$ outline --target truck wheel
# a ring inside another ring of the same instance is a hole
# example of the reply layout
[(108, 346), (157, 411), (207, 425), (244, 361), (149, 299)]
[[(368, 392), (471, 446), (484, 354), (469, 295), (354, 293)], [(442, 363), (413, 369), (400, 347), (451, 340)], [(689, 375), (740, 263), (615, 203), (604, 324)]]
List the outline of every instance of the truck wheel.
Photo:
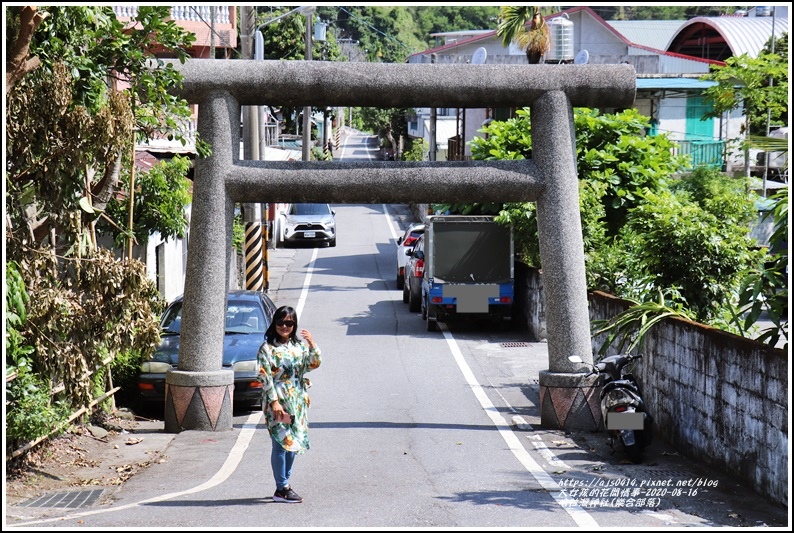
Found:
[(430, 332), (438, 331), (438, 326), (437, 322), (436, 317), (431, 317), (430, 313), (427, 307), (422, 308), (422, 318), (426, 320), (426, 327), (427, 331), (432, 331)]

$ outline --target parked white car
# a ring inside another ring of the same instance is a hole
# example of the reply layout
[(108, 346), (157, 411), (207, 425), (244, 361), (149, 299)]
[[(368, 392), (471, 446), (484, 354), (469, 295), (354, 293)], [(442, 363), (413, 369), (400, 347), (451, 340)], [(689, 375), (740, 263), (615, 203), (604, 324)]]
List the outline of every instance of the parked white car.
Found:
[(402, 236), (398, 238), (396, 245), (397, 269), (396, 279), (397, 289), (403, 289), (404, 279), (404, 270), (406, 263), (406, 252), (408, 252), (419, 237), (424, 233), (425, 227), (424, 223), (414, 223), (407, 228)]
[(336, 236), (335, 213), (328, 204), (293, 203), (286, 209), (282, 227), (282, 241), (285, 246), (304, 244), (325, 244), (331, 247), (336, 246)]

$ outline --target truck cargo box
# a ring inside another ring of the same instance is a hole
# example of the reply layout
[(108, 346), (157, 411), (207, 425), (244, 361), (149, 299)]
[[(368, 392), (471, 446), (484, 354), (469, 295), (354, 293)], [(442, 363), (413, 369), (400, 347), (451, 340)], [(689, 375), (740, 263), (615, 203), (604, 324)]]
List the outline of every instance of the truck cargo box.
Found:
[(459, 315), (485, 315), (502, 324), (511, 319), (514, 296), (514, 248), (512, 228), (497, 224), (491, 216), (468, 216), (449, 215), (429, 217), (425, 233), (426, 244), (421, 306), (423, 319), (427, 320), (427, 327), (430, 331), (437, 329), (437, 323)]

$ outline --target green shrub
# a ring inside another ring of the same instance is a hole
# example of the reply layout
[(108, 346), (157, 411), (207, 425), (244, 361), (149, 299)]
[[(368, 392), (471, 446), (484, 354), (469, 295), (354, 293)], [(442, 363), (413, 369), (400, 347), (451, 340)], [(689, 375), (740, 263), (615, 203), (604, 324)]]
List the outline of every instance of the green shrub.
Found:
[(732, 178), (718, 170), (708, 167), (698, 167), (692, 172), (671, 181), (671, 190), (688, 194), (689, 198), (699, 206), (719, 219), (734, 224), (748, 227), (754, 222), (757, 215), (756, 201), (760, 198), (755, 192), (749, 192), (749, 186), (746, 178)]
[(414, 139), (409, 141), (406, 149), (403, 153), (403, 161), (426, 161), (429, 148), (428, 144), (422, 139)]
[(69, 410), (65, 403), (51, 401), (50, 387), (30, 372), (20, 372), (16, 378), (6, 384), (6, 399), (8, 403), (6, 414), (6, 437), (15, 447), (25, 442), (34, 440), (48, 434), (55, 428), (59, 427), (68, 419)]
[(129, 351), (118, 354), (111, 364), (110, 369), (114, 387), (121, 387), (115, 396), (118, 405), (130, 405), (134, 403), (137, 397), (137, 379), (143, 359), (141, 353), (137, 351)]
[(719, 310), (726, 302), (730, 302), (738, 287), (740, 273), (758, 261), (761, 253), (754, 249), (754, 242), (749, 236), (749, 227), (717, 217), (690, 200), (689, 195), (664, 191), (645, 194), (645, 202), (629, 212), (629, 218), (623, 234), (632, 233), (631, 238), (624, 238), (624, 247), (627, 255), (642, 264), (642, 269), (648, 276), (653, 287), (648, 287), (648, 293), (655, 293), (657, 289), (677, 287), (697, 320), (706, 323), (719, 314)]
[(33, 347), (28, 345), (20, 330), (27, 320), (27, 311), (26, 307), (29, 301), (29, 296), (26, 290), (24, 281), (15, 262), (11, 261), (6, 263), (6, 270), (5, 279), (6, 283), (5, 328), (6, 333), (5, 338), (6, 372), (10, 374), (18, 370), (30, 370), (32, 362), (29, 357), (34, 351)]
[(770, 239), (770, 248), (761, 260), (743, 273), (740, 284), (738, 304), (738, 310), (732, 314), (731, 322), (743, 332), (750, 330), (762, 313), (766, 312), (773, 325), (761, 332), (758, 340), (775, 347), (781, 338), (786, 339), (783, 349), (787, 349), (789, 313), (788, 284), (789, 275), (788, 268), (788, 187), (771, 196), (774, 203), (773, 209), (766, 215), (773, 217), (774, 229)]

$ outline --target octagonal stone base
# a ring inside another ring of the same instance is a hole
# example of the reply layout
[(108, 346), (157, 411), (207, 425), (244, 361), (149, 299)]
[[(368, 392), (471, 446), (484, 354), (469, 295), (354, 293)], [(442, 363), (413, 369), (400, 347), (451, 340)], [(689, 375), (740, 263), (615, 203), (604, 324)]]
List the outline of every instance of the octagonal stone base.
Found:
[(185, 430), (216, 431), (232, 430), (233, 424), (233, 399), (234, 373), (229, 370), (210, 372), (198, 372), (171, 370), (166, 373), (165, 407), (164, 418), (165, 425), (164, 430), (170, 433), (178, 433)]
[(597, 376), (591, 376), (581, 373), (557, 373), (544, 370), (539, 373), (541, 416), (541, 425), (548, 429), (597, 431), (602, 427), (602, 419), (599, 402), (599, 395), (600, 387), (596, 386)]

